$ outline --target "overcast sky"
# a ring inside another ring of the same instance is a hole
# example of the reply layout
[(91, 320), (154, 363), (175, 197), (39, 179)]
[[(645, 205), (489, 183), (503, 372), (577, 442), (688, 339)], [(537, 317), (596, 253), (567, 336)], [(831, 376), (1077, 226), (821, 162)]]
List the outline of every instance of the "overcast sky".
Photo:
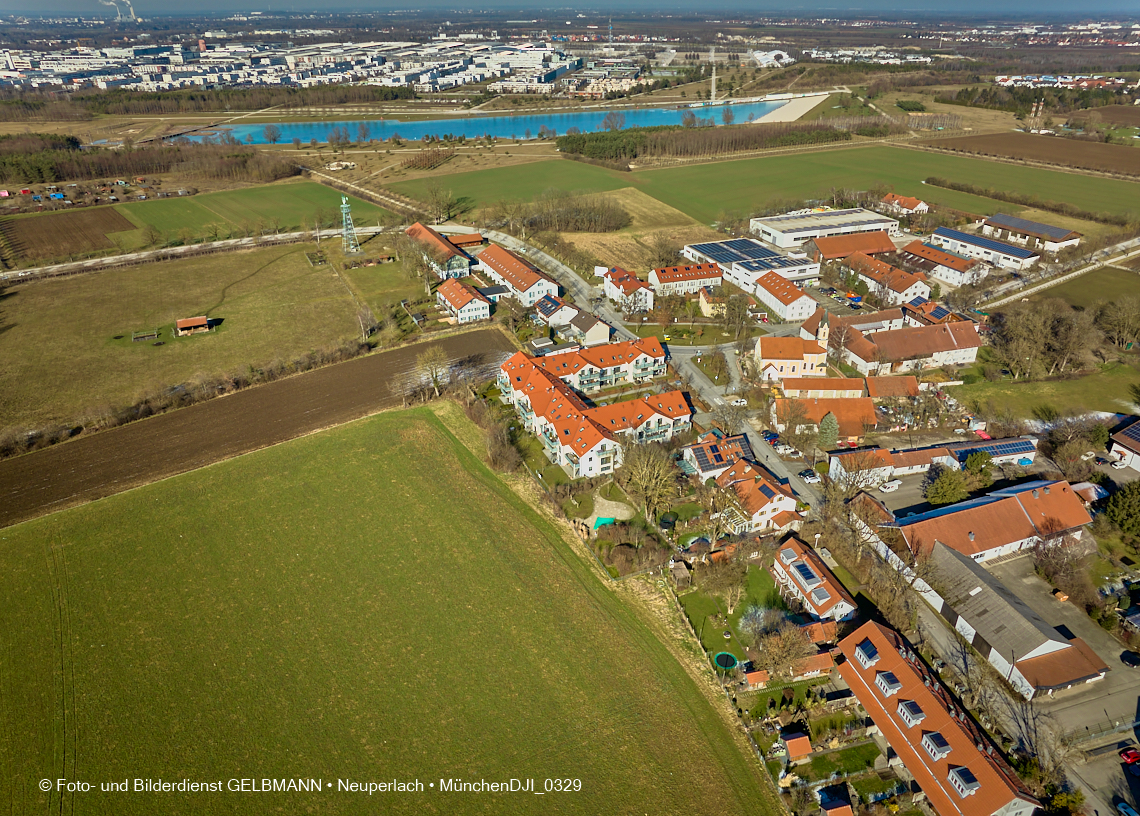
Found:
[[(831, 0), (714, 0), (701, 5), (719, 11), (739, 10), (757, 14), (769, 13), (850, 16), (876, 15), (905, 16), (950, 16), (977, 15), (1015, 17), (1039, 17), (1043, 15), (1085, 17), (1094, 14), (1101, 18), (1115, 14), (1140, 15), (1140, 4), (1135, 0), (1103, 0), (1093, 5), (1066, 0), (1004, 0), (1000, 4), (987, 0), (858, 0), (850, 6)], [(385, 10), (417, 8), (462, 8), (462, 0), (398, 0), (387, 2), (371, 2), (364, 0), (284, 0), (253, 2), (238, 0), (187, 0), (176, 4), (166, 0), (135, 0), (134, 5), (138, 15), (170, 14), (174, 8), (190, 13), (231, 13), (236, 10), (287, 10), (306, 11)], [(0, 0), (0, 14), (16, 12), (41, 14), (64, 13), (96, 14), (112, 11), (95, 0)], [(692, 11), (694, 4), (685, 0), (608, 0), (598, 9), (617, 9), (667, 11), (673, 9)], [(523, 9), (544, 17), (568, 13), (569, 5), (541, 5), (523, 0), (483, 0), (475, 8)]]

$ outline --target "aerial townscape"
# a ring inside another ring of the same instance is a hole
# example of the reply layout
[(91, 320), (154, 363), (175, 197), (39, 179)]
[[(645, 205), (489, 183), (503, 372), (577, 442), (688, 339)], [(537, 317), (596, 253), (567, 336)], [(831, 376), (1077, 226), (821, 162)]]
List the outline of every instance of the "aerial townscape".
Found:
[(14, 814), (320, 813), (753, 814), (765, 816), (1140, 816), (1140, 20), (1134, 7), (929, 5), (920, 15), (885, 2), (807, 12), (766, 6), (566, 8), (250, 7), (196, 0), (177, 10), (153, 0), (17, 0), (0, 11), (0, 797)]

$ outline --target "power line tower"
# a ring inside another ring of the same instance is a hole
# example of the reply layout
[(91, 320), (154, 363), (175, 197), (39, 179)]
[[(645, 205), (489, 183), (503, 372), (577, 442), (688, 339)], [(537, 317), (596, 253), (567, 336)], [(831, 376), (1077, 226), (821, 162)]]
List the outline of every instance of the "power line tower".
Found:
[(343, 224), (342, 233), (342, 248), (345, 255), (354, 254), (360, 252), (360, 245), (355, 230), (351, 214), (351, 207), (347, 197), (342, 195), (341, 211)]

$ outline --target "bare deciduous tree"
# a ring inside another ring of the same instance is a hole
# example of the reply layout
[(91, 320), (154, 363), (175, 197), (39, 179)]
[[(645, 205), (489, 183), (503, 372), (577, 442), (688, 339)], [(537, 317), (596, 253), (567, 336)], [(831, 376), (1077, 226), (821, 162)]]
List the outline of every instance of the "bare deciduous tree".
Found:
[(619, 473), (619, 479), (623, 487), (640, 499), (647, 519), (655, 519), (657, 511), (673, 493), (675, 476), (671, 457), (664, 447), (658, 443), (625, 446), (624, 460)]
[(449, 369), (449, 361), (441, 346), (433, 345), (416, 356), (416, 370), (419, 375), (431, 384), (436, 397), (440, 397), (440, 386), (448, 381)]

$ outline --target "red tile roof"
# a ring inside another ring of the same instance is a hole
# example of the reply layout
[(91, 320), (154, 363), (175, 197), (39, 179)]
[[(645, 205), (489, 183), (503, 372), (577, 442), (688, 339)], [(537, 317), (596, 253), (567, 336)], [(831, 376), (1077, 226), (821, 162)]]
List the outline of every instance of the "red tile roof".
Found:
[(454, 256), (468, 257), (463, 252), (459, 250), (445, 238), (432, 228), (421, 223), (417, 222), (406, 230), (407, 235), (437, 253), (441, 253), (444, 259)]
[(681, 266), (664, 267), (652, 269), (660, 283), (667, 283), (688, 281), (709, 278), (722, 278), (722, 271), (718, 263), (706, 263)]
[(628, 296), (639, 290), (650, 289), (648, 284), (635, 276), (632, 272), (619, 267), (615, 267), (608, 270), (604, 276), (615, 286)]
[(769, 271), (756, 280), (757, 285), (765, 290), (781, 303), (788, 306), (805, 297), (813, 301), (803, 290), (787, 279), (773, 271)]
[(1081, 638), (1074, 638), (1069, 641), (1073, 648), (1059, 650), (1039, 657), (1018, 661), (1014, 664), (1016, 668), (1032, 687), (1040, 690), (1059, 689), (1100, 676), (1111, 669)]
[(920, 240), (914, 240), (900, 251), (903, 255), (911, 255), (921, 259), (965, 273), (980, 265), (980, 261), (959, 256), (927, 245)]
[(541, 281), (553, 282), (551, 278), (539, 270), (530, 263), (508, 250), (492, 243), (478, 255), (479, 261), (487, 266), (499, 275), (514, 289), (520, 292), (525, 292)]
[(782, 740), (786, 747), (789, 759), (795, 760), (812, 754), (812, 749), (809, 737), (802, 734), (790, 734)]
[(444, 298), (453, 309), (460, 310), (474, 300), (490, 303), (490, 301), (468, 284), (455, 279), (447, 279), (435, 291)]
[(920, 391), (917, 378), (911, 375), (904, 376), (870, 376), (865, 379), (868, 397), (876, 398), (903, 397), (919, 397)]
[(849, 266), (861, 275), (865, 277), (895, 293), (904, 293), (916, 284), (922, 282), (922, 278), (860, 252), (849, 256), (846, 261)]
[(764, 360), (802, 360), (808, 355), (821, 355), (826, 351), (813, 340), (806, 340), (799, 337), (782, 337), (762, 336), (758, 342), (759, 356)]
[(465, 234), (449, 236), (449, 240), (455, 247), (480, 246), (484, 241), (483, 236), (477, 232), (470, 234)]
[(180, 331), (188, 329), (201, 328), (207, 328), (209, 322), (206, 316), (192, 317), (194, 318), (178, 319), (176, 322), (176, 329)]
[[(818, 555), (806, 544), (793, 536), (788, 536), (777, 548), (772, 568), (776, 573), (786, 575), (808, 598), (808, 606), (817, 617), (825, 618), (834, 607), (842, 601), (854, 608), (855, 603), (852, 597)], [(796, 580), (790, 565), (798, 561), (807, 564), (821, 580), (819, 587), (826, 591), (828, 598), (822, 602), (818, 602)]]
[(821, 652), (798, 661), (792, 667), (792, 677), (801, 677), (829, 672), (834, 665), (834, 659), (829, 651), (821, 651)]
[(895, 246), (886, 232), (881, 231), (817, 238), (813, 240), (819, 260), (831, 260), (845, 258), (857, 252), (861, 252), (868, 255), (895, 252)]
[(882, 199), (885, 204), (896, 205), (907, 211), (914, 211), (916, 207), (923, 203), (921, 200), (914, 197), (902, 196), (893, 193), (889, 193)]
[(859, 397), (864, 394), (864, 384), (863, 380), (856, 378), (828, 377), (806, 377), (804, 378), (783, 378), (781, 386), (781, 390), (786, 394), (799, 391), (837, 391), (858, 392)]
[(856, 332), (857, 337), (849, 338), (847, 348), (861, 359), (868, 362), (881, 361), (897, 361), (930, 357), (937, 353), (959, 349), (978, 348), (984, 345), (973, 322), (964, 321), (955, 323), (887, 330), (866, 336)]
[[(936, 812), (942, 816), (991, 816), (1016, 799), (1025, 800), (1029, 810), (1040, 805), (983, 733), (957, 705), (936, 676), (900, 653), (900, 649), (909, 654), (909, 645), (895, 632), (876, 623), (867, 623), (838, 644), (845, 659), (838, 667), (841, 675), (927, 797)], [(971, 794), (962, 797), (949, 781), (951, 770), (966, 768), (979, 785)], [(949, 751), (936, 761), (922, 744), (923, 737), (936, 732), (944, 741)], [(902, 701), (914, 702), (921, 712), (921, 723), (909, 727), (897, 710)], [(902, 687), (887, 698), (875, 681), (882, 673), (890, 673)], [(864, 642), (873, 647), (875, 662), (866, 669), (857, 657), (855, 652)]]
[(873, 429), (877, 424), (873, 400), (867, 397), (858, 398), (812, 398), (795, 400), (783, 399), (775, 399), (776, 417), (786, 417), (787, 403), (798, 402), (803, 405), (806, 423), (818, 425), (826, 414), (832, 413), (838, 422), (840, 437), (859, 437), (864, 435), (868, 427)]

